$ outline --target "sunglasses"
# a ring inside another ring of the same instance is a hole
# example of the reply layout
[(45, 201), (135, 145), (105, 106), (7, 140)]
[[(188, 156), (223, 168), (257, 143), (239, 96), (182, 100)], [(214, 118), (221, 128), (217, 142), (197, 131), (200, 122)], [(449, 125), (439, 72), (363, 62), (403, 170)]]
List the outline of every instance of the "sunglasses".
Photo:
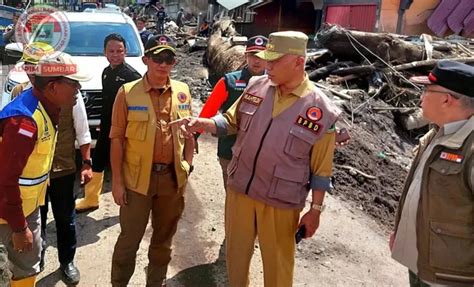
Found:
[(175, 56), (171, 54), (160, 54), (158, 55), (154, 55), (150, 56), (151, 60), (155, 63), (160, 64), (164, 63), (168, 65), (174, 64)]

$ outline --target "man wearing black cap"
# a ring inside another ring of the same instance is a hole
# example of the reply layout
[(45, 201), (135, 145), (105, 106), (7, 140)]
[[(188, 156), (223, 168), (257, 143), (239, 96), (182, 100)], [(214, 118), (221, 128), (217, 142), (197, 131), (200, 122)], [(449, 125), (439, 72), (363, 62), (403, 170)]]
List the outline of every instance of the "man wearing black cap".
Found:
[(473, 158), (474, 146), (474, 84), (474, 67), (452, 61), (440, 61), (427, 77), (413, 77), (412, 81), (425, 86), (421, 99), (421, 106), (424, 118), (436, 125), (421, 140), (401, 196), (395, 224), (395, 231), (389, 240), (393, 258), (409, 269), (410, 286), (448, 285), (453, 286), (474, 286), (474, 259), (473, 255), (474, 237), (474, 162)]
[[(266, 61), (260, 58), (255, 56), (256, 53), (265, 50), (268, 40), (265, 36), (256, 36), (249, 39), (246, 44), (246, 50), (245, 52), (247, 65), (242, 70), (226, 74), (217, 83), (202, 109), (199, 117), (210, 118), (216, 115), (219, 110), (224, 114), (241, 95), (245, 89), (251, 77), (263, 75), (265, 70)], [(234, 144), (236, 139), (236, 135), (231, 135), (218, 138), (218, 155), (223, 174), (224, 184), (225, 188), (227, 185), (227, 167), (232, 157), (232, 151), (231, 149)]]
[(176, 231), (178, 222), (184, 208), (184, 192), (188, 177), (192, 169), (192, 160), (194, 145), (194, 138), (185, 140), (178, 127), (169, 127), (167, 122), (191, 116), (191, 97), (188, 84), (170, 79), (170, 73), (176, 61), (175, 43), (166, 35), (157, 35), (147, 40), (143, 61), (147, 67), (147, 72), (143, 78), (123, 85), (118, 92), (114, 103), (110, 135), (111, 143), (112, 193), (116, 204), (120, 206), (120, 218), (121, 232), (116, 243), (112, 260), (112, 286), (126, 286), (134, 271), (136, 254), (151, 214), (153, 231), (148, 254), (149, 262), (147, 270), (147, 286), (161, 286), (166, 278), (167, 268), (171, 258), (171, 249), (172, 239)]

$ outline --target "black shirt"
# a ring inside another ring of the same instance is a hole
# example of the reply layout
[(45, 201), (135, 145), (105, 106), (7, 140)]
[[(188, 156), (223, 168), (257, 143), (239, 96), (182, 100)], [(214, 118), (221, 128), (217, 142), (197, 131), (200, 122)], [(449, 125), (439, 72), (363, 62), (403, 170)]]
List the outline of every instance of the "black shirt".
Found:
[(141, 78), (141, 75), (132, 67), (126, 63), (123, 63), (113, 69), (109, 66), (105, 68), (102, 74), (102, 91), (103, 103), (101, 115), (101, 122), (100, 126), (101, 132), (104, 131), (108, 135), (110, 130), (111, 122), (111, 118), (113, 106), (117, 93), (120, 87), (124, 84)]

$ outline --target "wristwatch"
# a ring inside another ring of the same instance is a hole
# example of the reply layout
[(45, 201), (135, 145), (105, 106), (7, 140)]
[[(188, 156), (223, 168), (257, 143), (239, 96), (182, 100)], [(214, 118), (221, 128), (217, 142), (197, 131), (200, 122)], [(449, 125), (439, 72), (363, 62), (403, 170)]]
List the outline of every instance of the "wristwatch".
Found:
[(81, 162), (84, 164), (86, 164), (90, 166), (91, 168), (92, 166), (92, 159), (85, 159)]
[(316, 203), (312, 203), (311, 205), (311, 209), (317, 210), (318, 211), (322, 213), (325, 209), (327, 207), (323, 204), (320, 205)]

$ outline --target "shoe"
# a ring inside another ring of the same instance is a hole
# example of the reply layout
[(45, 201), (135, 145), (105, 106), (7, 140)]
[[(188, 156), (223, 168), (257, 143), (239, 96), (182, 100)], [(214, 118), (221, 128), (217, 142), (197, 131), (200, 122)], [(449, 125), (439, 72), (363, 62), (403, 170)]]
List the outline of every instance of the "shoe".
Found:
[(79, 283), (80, 279), (80, 273), (78, 269), (74, 264), (75, 263), (71, 262), (70, 263), (63, 265), (61, 263), (60, 269), (63, 276), (63, 281), (68, 285), (75, 285)]
[(85, 185), (84, 198), (76, 200), (76, 204), (75, 208), (77, 213), (83, 213), (81, 212), (91, 211), (99, 208), (99, 198), (102, 188), (104, 177), (104, 172), (93, 172), (93, 176), (91, 181)]
[(45, 267), (45, 250), (46, 252), (45, 248), (42, 248), (40, 262), (39, 264), (40, 272), (43, 272)]

